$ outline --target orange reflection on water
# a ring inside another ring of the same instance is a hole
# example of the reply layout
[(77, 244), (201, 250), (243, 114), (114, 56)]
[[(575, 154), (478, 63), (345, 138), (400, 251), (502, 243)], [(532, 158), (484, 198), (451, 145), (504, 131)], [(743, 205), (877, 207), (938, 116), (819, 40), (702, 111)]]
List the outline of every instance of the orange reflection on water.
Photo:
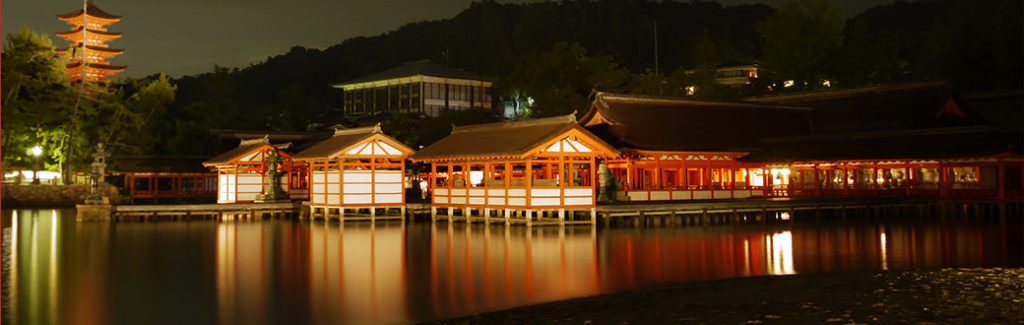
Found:
[(393, 324), (457, 316), (671, 282), (853, 270), (956, 267), (1020, 267), (1024, 262), (1024, 226), (1018, 221), (973, 220), (949, 222), (774, 223), (679, 227), (567, 227), (515, 227), (436, 223), (331, 223), (281, 220), (217, 222), (75, 223), (73, 215), (43, 210), (5, 214), (5, 263), (10, 272), (4, 279), (4, 322), (34, 324), (78, 323), (83, 324), (180, 322), (234, 324), (309, 323)]

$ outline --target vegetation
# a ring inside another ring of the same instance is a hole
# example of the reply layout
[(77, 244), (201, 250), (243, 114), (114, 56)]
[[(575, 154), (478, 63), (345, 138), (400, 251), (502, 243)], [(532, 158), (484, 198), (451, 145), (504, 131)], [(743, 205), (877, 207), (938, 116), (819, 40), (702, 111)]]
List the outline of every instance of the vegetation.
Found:
[[(168, 107), (174, 100), (175, 88), (166, 77), (161, 75), (151, 80), (126, 79), (110, 85), (100, 85), (89, 83), (70, 83), (63, 70), (68, 59), (56, 53), (50, 39), (44, 35), (23, 28), (19, 32), (8, 36), (4, 45), (2, 80), (3, 106), (2, 114), (3, 144), (3, 162), (5, 171), (36, 168), (38, 163), (48, 170), (61, 170), (63, 175), (70, 175), (73, 170), (80, 170), (88, 163), (97, 143), (102, 142), (115, 153), (136, 153), (153, 152), (159, 139), (150, 130), (156, 130)], [(44, 150), (40, 158), (29, 154), (30, 148), (37, 146)]]
[[(494, 120), (479, 112), (449, 114), (433, 120), (387, 115), (346, 120), (341, 111), (342, 92), (327, 85), (400, 65), (404, 62), (427, 58), (493, 77), (498, 80), (491, 97), (515, 102), (535, 117), (584, 112), (594, 91), (626, 92), (664, 96), (684, 95), (688, 84), (698, 87), (697, 98), (726, 98), (821, 88), (825, 80), (842, 87), (894, 82), (943, 79), (964, 91), (1022, 87), (1022, 1), (931, 0), (899, 2), (873, 8), (847, 19), (826, 0), (792, 0), (776, 10), (762, 5), (724, 7), (713, 1), (571, 1), (511, 4), (486, 1), (476, 2), (452, 19), (413, 23), (378, 36), (352, 38), (323, 50), (294, 47), (288, 52), (238, 70), (214, 66), (211, 72), (170, 80), (161, 76), (116, 82), (112, 87), (81, 92), (70, 85), (59, 71), (64, 61), (54, 53), (47, 37), (26, 31), (8, 36), (3, 55), (3, 138), (5, 166), (25, 165), (24, 151), (36, 143), (45, 144), (49, 165), (82, 164), (95, 141), (107, 141), (115, 152), (178, 154), (212, 154), (210, 129), (307, 130), (341, 123), (362, 124), (383, 123), (384, 128), (412, 146), (427, 144), (449, 132), (451, 126)], [(720, 65), (761, 64), (762, 73), (749, 88), (722, 87), (714, 83), (714, 69)], [(794, 80), (794, 87), (779, 87), (784, 80)], [(76, 105), (78, 94), (90, 95)]]

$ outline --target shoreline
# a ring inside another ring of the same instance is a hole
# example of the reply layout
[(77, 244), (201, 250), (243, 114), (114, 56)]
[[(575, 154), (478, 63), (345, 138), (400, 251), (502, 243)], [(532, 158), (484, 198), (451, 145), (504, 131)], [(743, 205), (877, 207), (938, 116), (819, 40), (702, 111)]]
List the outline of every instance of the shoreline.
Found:
[(938, 324), (1024, 323), (1024, 268), (959, 268), (930, 270), (864, 271), (742, 278), (697, 282), (686, 282), (533, 305), (448, 319), (428, 321), (421, 324), (769, 324), (816, 323), (820, 324), (901, 323)]

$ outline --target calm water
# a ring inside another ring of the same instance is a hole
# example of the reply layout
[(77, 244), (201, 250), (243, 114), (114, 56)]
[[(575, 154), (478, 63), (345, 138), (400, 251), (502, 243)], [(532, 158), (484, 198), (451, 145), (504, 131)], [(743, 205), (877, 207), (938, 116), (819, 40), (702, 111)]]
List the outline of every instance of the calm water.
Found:
[(207, 324), (328, 323), (400, 323), (464, 315), (497, 309), (598, 294), (668, 282), (849, 270), (992, 266), (1017, 267), (1024, 265), (1024, 227), (1019, 218), (995, 219), (907, 221), (813, 222), (645, 228), (624, 227), (556, 229), (455, 224), (393, 223), (375, 225), (285, 221), (237, 222), (194, 221), (176, 222), (75, 223), (73, 210), (4, 210), (3, 215), (3, 322), (27, 324), (138, 324), (171, 323)]

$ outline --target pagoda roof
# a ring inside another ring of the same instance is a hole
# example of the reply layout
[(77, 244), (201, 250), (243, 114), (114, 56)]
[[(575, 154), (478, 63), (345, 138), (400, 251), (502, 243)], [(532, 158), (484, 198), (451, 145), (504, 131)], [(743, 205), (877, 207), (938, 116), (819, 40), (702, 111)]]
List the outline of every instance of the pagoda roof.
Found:
[(621, 149), (660, 151), (721, 151), (744, 152), (760, 147), (759, 138), (806, 134), (811, 130), (809, 115), (813, 109), (805, 107), (742, 102), (704, 101), (678, 98), (598, 93), (587, 114), (581, 119), (581, 123), (604, 140)]
[(332, 85), (332, 87), (338, 88), (342, 88), (346, 86), (376, 81), (417, 76), (426, 76), (446, 78), (487, 81), (491, 81), (492, 79), (457, 68), (450, 67), (435, 63), (429, 60), (420, 60), (405, 63), (396, 67), (368, 75)]
[(342, 151), (371, 138), (378, 137), (387, 142), (399, 150), (405, 155), (413, 154), (414, 150), (394, 139), (384, 134), (379, 124), (375, 126), (349, 129), (337, 129), (332, 137), (317, 143), (302, 151), (292, 157), (297, 160), (310, 159), (323, 159), (330, 158), (338, 154)]
[[(116, 71), (120, 71), (125, 70), (128, 66), (120, 66), (94, 63), (90, 63), (86, 68), (93, 69), (103, 70)], [(72, 69), (77, 68), (81, 66), (81, 62), (76, 62), (72, 63), (69, 63), (67, 66), (68, 69)]]
[[(118, 49), (88, 45), (86, 45), (87, 50), (94, 51), (104, 52), (109, 53), (123, 53), (125, 49)], [(63, 47), (55, 49), (58, 52), (66, 52), (73, 47), (67, 46), (69, 47)], [(78, 43), (80, 44), (73, 48), (80, 48), (82, 43)]]
[(450, 135), (430, 145), (409, 157), (415, 161), (430, 160), (449, 160), (490, 158), (494, 157), (503, 158), (523, 159), (530, 155), (532, 150), (555, 138), (572, 130), (576, 130), (589, 137), (591, 141), (603, 147), (608, 152), (617, 152), (614, 148), (586, 130), (578, 124), (575, 118), (575, 113), (570, 115), (536, 119), (524, 121), (491, 123), (462, 126), (454, 126)]
[[(86, 31), (91, 34), (97, 34), (105, 36), (119, 37), (123, 35), (123, 32), (114, 32), (102, 31), (91, 29), (87, 29)], [(80, 26), (76, 28), (69, 31), (63, 31), (55, 32), (56, 35), (61, 36), (71, 36), (82, 32), (82, 29), (84, 29), (84, 26)]]
[[(114, 15), (107, 12), (101, 9), (94, 4), (90, 1), (85, 9), (89, 16), (103, 19), (116, 20), (122, 18), (122, 16)], [(81, 16), (84, 10), (80, 9), (69, 13), (63, 14), (56, 15), (60, 18), (70, 19)]]

